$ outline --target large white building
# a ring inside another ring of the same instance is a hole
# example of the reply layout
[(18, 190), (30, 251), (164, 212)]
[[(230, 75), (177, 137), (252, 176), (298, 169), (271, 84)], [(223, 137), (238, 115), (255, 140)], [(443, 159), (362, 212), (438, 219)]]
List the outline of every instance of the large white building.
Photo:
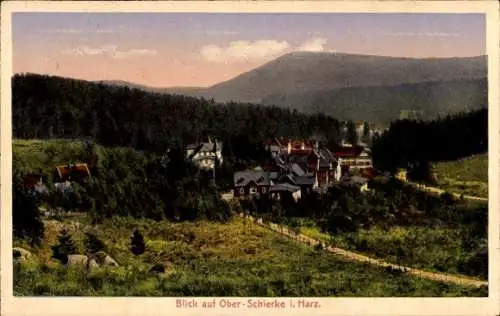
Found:
[(216, 140), (214, 141), (210, 139), (208, 141), (200, 144), (191, 144), (186, 147), (186, 156), (201, 169), (208, 170), (212, 170), (216, 167), (216, 163), (220, 164), (223, 160), (222, 151), (222, 143)]

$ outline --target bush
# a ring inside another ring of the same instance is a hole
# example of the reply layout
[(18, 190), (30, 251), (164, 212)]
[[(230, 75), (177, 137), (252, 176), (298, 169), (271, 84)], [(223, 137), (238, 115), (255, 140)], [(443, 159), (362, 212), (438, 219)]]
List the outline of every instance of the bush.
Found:
[(132, 237), (131, 238), (131, 251), (134, 255), (138, 256), (144, 253), (146, 248), (145, 241), (144, 243), (144, 238), (141, 233), (137, 230), (135, 230)]
[(52, 247), (52, 251), (53, 253), (52, 257), (60, 261), (61, 263), (66, 264), (68, 260), (68, 255), (75, 254), (77, 250), (74, 242), (66, 229), (62, 229), (59, 235), (58, 240), (58, 244)]

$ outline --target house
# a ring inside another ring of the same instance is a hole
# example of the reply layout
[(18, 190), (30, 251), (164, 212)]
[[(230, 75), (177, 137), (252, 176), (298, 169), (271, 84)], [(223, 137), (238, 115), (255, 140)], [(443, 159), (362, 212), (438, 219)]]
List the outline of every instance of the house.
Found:
[(332, 152), (325, 148), (318, 148), (314, 151), (318, 158), (316, 170), (316, 175), (318, 183), (318, 186), (322, 187), (331, 184), (334, 180), (338, 180), (340, 177), (339, 161)]
[(23, 180), (23, 182), (24, 186), (36, 194), (46, 194), (48, 193), (48, 189), (46, 185), (43, 182), (42, 176), (39, 174), (30, 174), (26, 176), (25, 176)]
[(187, 159), (189, 159), (201, 169), (208, 170), (213, 170), (217, 163), (221, 163), (223, 161), (222, 150), (222, 143), (216, 140), (209, 139), (208, 141), (200, 144), (191, 144), (187, 146), (185, 151)]
[(288, 183), (280, 183), (273, 185), (270, 189), (271, 197), (279, 200), (284, 198), (285, 195), (289, 195), (296, 201), (298, 201), (301, 197), (301, 190), (300, 186), (292, 185)]
[(262, 170), (248, 170), (244, 171), (234, 172), (234, 186), (233, 191), (234, 197), (243, 197), (254, 196), (264, 194), (268, 194), (271, 183), (270, 182), (270, 176), (269, 172)]
[(75, 164), (62, 165), (56, 166), (56, 177), (55, 182), (81, 182), (91, 176), (90, 169), (86, 163), (79, 163)]
[(346, 146), (344, 145), (338, 149), (335, 153), (336, 158), (341, 160), (343, 165), (348, 167), (350, 172), (354, 171), (354, 172), (363, 170), (373, 168), (371, 153), (370, 149), (366, 147), (360, 146)]
[(271, 156), (274, 158), (283, 153), (289, 154), (296, 153), (309, 153), (313, 151), (314, 145), (313, 141), (307, 140), (288, 139), (282, 138), (274, 138), (274, 139), (266, 141), (265, 145), (267, 150), (271, 152)]
[[(281, 149), (276, 151), (274, 156), (276, 165), (279, 169), (280, 175), (291, 175), (295, 177), (302, 177), (306, 176), (311, 178), (315, 178), (315, 187), (319, 186), (323, 187), (332, 183), (335, 179), (339, 178), (337, 169), (338, 163), (337, 159), (334, 154), (327, 149), (320, 146), (317, 141), (290, 141), (284, 142), (280, 139), (276, 139), (276, 143), (281, 145)], [(287, 146), (282, 145), (286, 142)]]
[(290, 185), (300, 187), (301, 192), (301, 196), (303, 196), (309, 194), (313, 191), (314, 188), (318, 187), (318, 183), (317, 182), (316, 177), (308, 175), (297, 176), (297, 175), (288, 174), (283, 176), (278, 179), (278, 183), (282, 184), (286, 183)]
[(56, 166), (56, 174), (54, 186), (57, 191), (65, 194), (72, 192), (72, 182), (82, 183), (91, 176), (91, 174), (88, 165), (85, 163), (79, 163), (75, 164), (62, 165)]

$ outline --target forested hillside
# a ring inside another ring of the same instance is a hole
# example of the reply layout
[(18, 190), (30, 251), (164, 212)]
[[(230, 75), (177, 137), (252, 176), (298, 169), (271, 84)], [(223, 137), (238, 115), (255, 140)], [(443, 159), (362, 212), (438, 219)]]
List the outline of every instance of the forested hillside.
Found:
[(429, 162), (454, 160), (488, 151), (488, 109), (482, 109), (466, 113), (462, 113), (428, 122), (404, 120), (393, 122), (388, 130), (374, 143), (373, 156), (375, 166), (381, 170), (394, 171), (398, 168), (409, 168), (426, 179), (429, 175)]
[(415, 83), (408, 83), (390, 86), (374, 87), (357, 87), (293, 93), (285, 95), (276, 94), (270, 95), (263, 99), (262, 104), (271, 104), (282, 107), (294, 109), (306, 113), (322, 113), (342, 119), (357, 120), (364, 120), (386, 126), (392, 121), (399, 119), (402, 113), (408, 111), (421, 111), (423, 120), (432, 120), (436, 118), (465, 111), (474, 110), (487, 105), (487, 79), (477, 79), (475, 80), (449, 81), (442, 81)]
[(126, 87), (116, 87), (79, 80), (57, 77), (27, 74), (13, 76), (13, 138), (70, 138), (74, 139), (89, 138), (104, 146), (124, 146), (142, 149), (152, 149), (165, 150), (172, 142), (189, 143), (207, 136), (217, 137), (222, 140), (239, 139), (236, 143), (247, 148), (245, 141), (256, 144), (269, 137), (276, 136), (305, 137), (313, 135), (320, 135), (329, 141), (337, 138), (338, 122), (334, 119), (321, 114), (312, 116), (274, 107), (263, 107), (255, 105), (230, 103), (222, 105), (202, 99), (177, 95), (156, 94)]

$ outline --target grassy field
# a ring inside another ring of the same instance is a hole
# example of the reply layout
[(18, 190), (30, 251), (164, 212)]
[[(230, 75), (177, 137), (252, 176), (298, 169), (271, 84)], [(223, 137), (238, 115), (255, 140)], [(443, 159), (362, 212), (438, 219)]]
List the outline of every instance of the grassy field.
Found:
[(447, 191), (460, 194), (484, 197), (488, 197), (488, 156), (487, 153), (469, 157), (455, 161), (440, 162), (435, 164), (433, 169), (437, 176), (438, 186)]
[(470, 230), (458, 228), (446, 227), (404, 226), (393, 226), (389, 228), (374, 226), (368, 229), (361, 229), (352, 233), (340, 233), (333, 236), (323, 232), (311, 221), (298, 219), (298, 225), (300, 233), (307, 236), (341, 248), (382, 259), (392, 263), (396, 263), (428, 271), (464, 275), (483, 280), (487, 280), (486, 269), (480, 268), (484, 253), (487, 249), (487, 243), (481, 244), (482, 240), (471, 236)]
[[(14, 277), (14, 290), (16, 295), (85, 296), (257, 296), (265, 297), (274, 296), (366, 296), (370, 297), (405, 296), (487, 296), (487, 289), (468, 288), (431, 281), (410, 276), (400, 272), (392, 272), (366, 265), (344, 261), (332, 255), (292, 241), (241, 219), (235, 219), (226, 224), (206, 222), (183, 223), (157, 222), (124, 218), (114, 218), (94, 227), (83, 222), (74, 231), (73, 238), (83, 254), (83, 233), (88, 230), (92, 231), (105, 243), (107, 252), (118, 261), (121, 267), (109, 268), (97, 268), (88, 273), (77, 267), (63, 267), (51, 259), (50, 247), (56, 243), (58, 229), (62, 226), (61, 222), (53, 221), (47, 222), (43, 246), (39, 249), (29, 248), (23, 241), (15, 240), (14, 245), (26, 248), (34, 253), (38, 260), (17, 265)], [(134, 229), (141, 229), (147, 242), (147, 251), (136, 258), (130, 251), (130, 237)], [(166, 273), (153, 275), (147, 271), (156, 262), (167, 266)]]

